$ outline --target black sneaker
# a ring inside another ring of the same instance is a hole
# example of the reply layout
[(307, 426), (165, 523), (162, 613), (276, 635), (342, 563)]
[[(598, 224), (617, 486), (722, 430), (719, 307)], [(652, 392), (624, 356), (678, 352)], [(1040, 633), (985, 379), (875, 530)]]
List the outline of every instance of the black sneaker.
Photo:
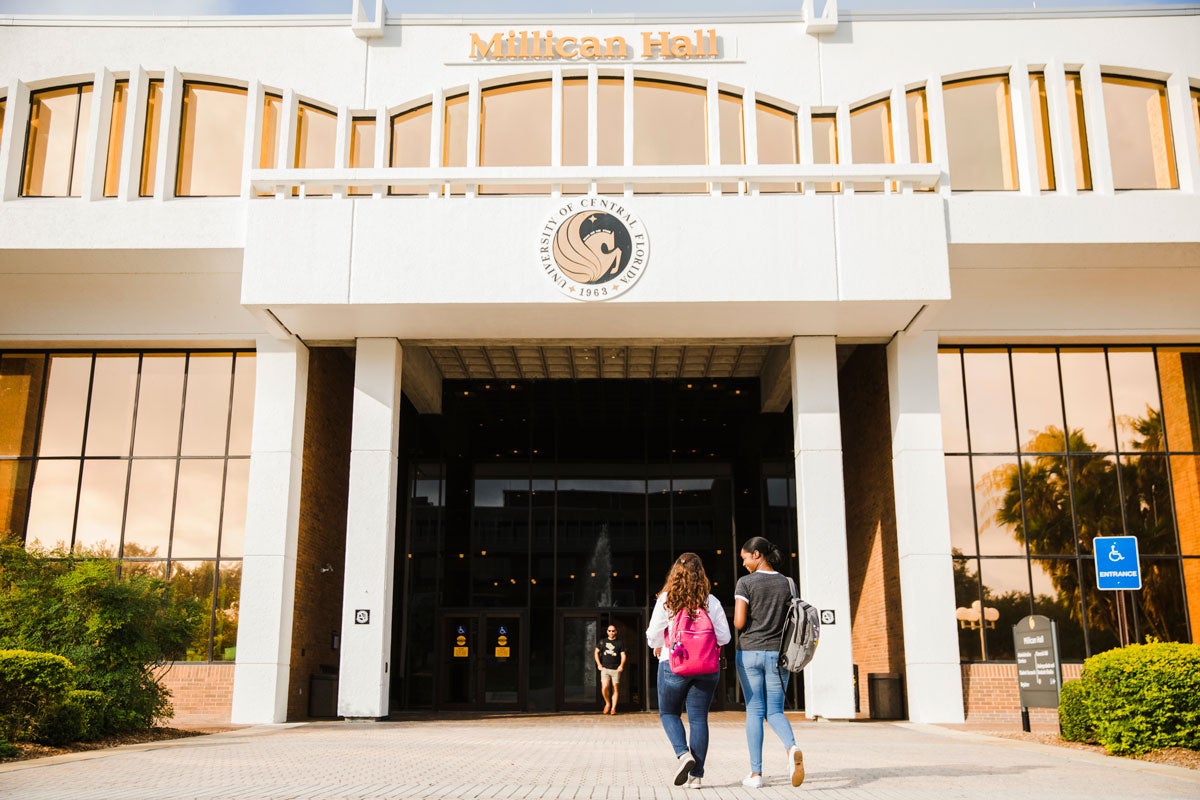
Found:
[(690, 750), (677, 757), (677, 766), (673, 782), (675, 786), (682, 786), (687, 780), (696, 763), (696, 761)]

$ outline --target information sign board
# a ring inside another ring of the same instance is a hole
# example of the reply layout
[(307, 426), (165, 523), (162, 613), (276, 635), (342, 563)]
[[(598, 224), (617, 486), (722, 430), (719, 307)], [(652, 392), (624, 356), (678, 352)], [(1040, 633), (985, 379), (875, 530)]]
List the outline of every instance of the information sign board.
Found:
[(1056, 624), (1045, 616), (1031, 615), (1022, 619), (1014, 626), (1013, 631), (1019, 685), (1020, 703), (1023, 708), (1035, 707), (1058, 708), (1061, 677)]
[(1111, 536), (1107, 537), (1094, 537), (1093, 542), (1093, 550), (1097, 572), (1097, 588), (1101, 590), (1115, 591), (1141, 589), (1141, 577), (1137, 538), (1133, 536)]

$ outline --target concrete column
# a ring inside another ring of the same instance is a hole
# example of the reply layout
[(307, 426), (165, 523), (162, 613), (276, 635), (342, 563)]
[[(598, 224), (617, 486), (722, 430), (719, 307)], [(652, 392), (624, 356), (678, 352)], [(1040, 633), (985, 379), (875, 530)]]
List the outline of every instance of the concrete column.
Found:
[(836, 349), (834, 337), (793, 337), (791, 349), (793, 420), (801, 590), (803, 597), (821, 610), (833, 610), (837, 623), (823, 625), (818, 653), (804, 672), (806, 716), (846, 719), (855, 717), (847, 549)]
[(398, 441), (401, 394), (402, 347), (396, 339), (358, 339), (356, 351), (347, 524), (338, 714), (348, 718), (380, 719), (388, 714), (390, 673), (396, 501), (398, 474)]
[(937, 366), (937, 337), (931, 332), (909, 334), (900, 331), (887, 348), (898, 553), (905, 648), (906, 678), (909, 718), (915, 722), (938, 723), (962, 722), (964, 717), (952, 567), (950, 529), (941, 428)]
[(268, 723), (285, 721), (288, 693), (305, 412), (308, 370), (308, 350), (299, 341), (261, 337), (257, 343), (253, 435), (248, 488), (243, 565), (243, 584), (255, 589), (243, 593), (239, 610), (238, 650), (234, 678), (232, 721), (236, 723)]

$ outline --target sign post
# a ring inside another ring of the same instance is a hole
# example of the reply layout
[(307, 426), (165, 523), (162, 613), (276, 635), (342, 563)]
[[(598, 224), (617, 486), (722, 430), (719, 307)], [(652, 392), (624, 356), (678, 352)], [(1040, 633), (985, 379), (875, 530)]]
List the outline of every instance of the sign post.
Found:
[(1097, 589), (1104, 591), (1118, 591), (1117, 618), (1121, 646), (1130, 645), (1129, 623), (1126, 611), (1126, 591), (1142, 589), (1138, 541), (1135, 536), (1108, 536), (1093, 538), (1093, 551), (1097, 573)]
[(1030, 732), (1030, 723), (1028, 709), (1032, 707), (1058, 708), (1061, 683), (1061, 672), (1056, 623), (1043, 615), (1031, 615), (1020, 620), (1013, 628), (1014, 641), (1017, 664), (1023, 731)]

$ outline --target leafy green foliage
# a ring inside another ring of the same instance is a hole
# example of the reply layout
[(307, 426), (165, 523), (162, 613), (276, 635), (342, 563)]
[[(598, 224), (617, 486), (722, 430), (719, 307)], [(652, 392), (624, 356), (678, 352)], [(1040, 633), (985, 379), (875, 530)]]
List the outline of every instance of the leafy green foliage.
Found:
[(77, 666), (77, 688), (101, 692), (108, 700), (104, 726), (113, 733), (144, 728), (170, 715), (169, 692), (156, 681), (155, 667), (165, 661), (181, 658), (204, 614), (197, 601), (172, 597), (165, 583), (156, 577), (134, 572), (118, 579), (115, 561), (56, 552), (27, 551), (18, 544), (0, 544), (0, 646), (44, 651), (62, 655)]
[(0, 650), (0, 737), (10, 740), (29, 738), (35, 733), (39, 720), (57, 707), (73, 687), (75, 668), (66, 658), (48, 653), (14, 649)]
[(110, 732), (108, 725), (108, 700), (101, 692), (90, 690), (72, 690), (52, 712), (42, 717), (37, 726), (36, 739), (45, 744), (57, 745), (79, 741), (92, 741), (100, 738)]
[(1177, 747), (1200, 750), (1200, 645), (1157, 642), (1112, 650), (1086, 659), (1079, 683), (1086, 684), (1082, 692), (1087, 718), (1094, 730), (1094, 739), (1105, 747), (1108, 752), (1117, 755), (1135, 755), (1164, 748)]
[(18, 755), (20, 751), (12, 745), (2, 736), (0, 736), (0, 758), (9, 758)]
[(1058, 714), (1062, 738), (1069, 741), (1090, 743), (1095, 741), (1093, 725), (1090, 716), (1088, 705), (1087, 683), (1082, 680), (1073, 680), (1063, 684), (1060, 691)]

